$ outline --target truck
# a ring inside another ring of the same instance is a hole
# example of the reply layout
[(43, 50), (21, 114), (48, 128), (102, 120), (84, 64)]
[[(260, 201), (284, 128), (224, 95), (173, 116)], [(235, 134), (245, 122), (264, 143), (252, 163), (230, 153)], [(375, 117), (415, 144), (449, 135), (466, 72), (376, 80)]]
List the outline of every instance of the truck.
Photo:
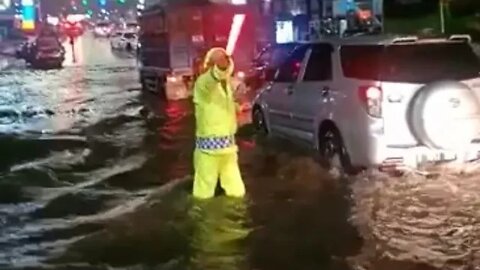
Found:
[(235, 87), (241, 87), (245, 72), (249, 67), (255, 54), (256, 46), (255, 15), (248, 5), (239, 5), (209, 1), (174, 1), (168, 4), (156, 4), (146, 8), (138, 18), (139, 28), (139, 44), (137, 49), (138, 57), (140, 82), (143, 90), (154, 92), (164, 99), (171, 100), (185, 99), (191, 96), (193, 83), (200, 70), (203, 57), (211, 47), (226, 47), (233, 28), (235, 15), (242, 15), (244, 19), (241, 25), (237, 41), (232, 56), (235, 63), (234, 83)]
[(355, 34), (364, 34), (368, 32), (375, 34), (382, 32), (384, 29), (383, 0), (323, 0), (320, 10), (319, 18), (313, 21), (311, 26), (315, 36), (321, 36), (330, 35), (343, 36)]

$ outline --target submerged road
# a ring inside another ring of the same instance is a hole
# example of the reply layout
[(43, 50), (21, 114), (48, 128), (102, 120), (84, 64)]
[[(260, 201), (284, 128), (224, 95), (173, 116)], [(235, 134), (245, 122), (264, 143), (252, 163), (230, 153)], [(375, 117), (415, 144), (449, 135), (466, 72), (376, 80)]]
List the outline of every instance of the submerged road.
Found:
[[(299, 269), (457, 269), (478, 266), (480, 186), (478, 177), (441, 177), (437, 179), (426, 179), (410, 176), (398, 179), (390, 179), (382, 176), (353, 179), (336, 179), (320, 168), (310, 154), (283, 141), (258, 138), (248, 124), (241, 126), (238, 136), (241, 169), (249, 194), (246, 199), (230, 199), (221, 195), (211, 200), (199, 202), (190, 197), (192, 167), (193, 133), (192, 105), (187, 101), (160, 103), (154, 95), (142, 93), (139, 88), (135, 60), (127, 54), (111, 54), (108, 42), (85, 36), (77, 42), (75, 62), (70, 56), (62, 70), (39, 71), (30, 69), (16, 61), (0, 73), (0, 230), (0, 269)], [(248, 122), (248, 111), (242, 118), (242, 122)]]

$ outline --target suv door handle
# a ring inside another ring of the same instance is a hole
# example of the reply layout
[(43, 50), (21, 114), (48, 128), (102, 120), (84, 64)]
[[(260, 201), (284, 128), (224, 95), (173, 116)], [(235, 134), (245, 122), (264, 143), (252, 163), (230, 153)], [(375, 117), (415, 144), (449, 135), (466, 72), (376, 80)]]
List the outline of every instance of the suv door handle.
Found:
[(329, 95), (331, 89), (327, 86), (326, 86), (322, 88), (321, 93), (322, 96), (325, 97)]

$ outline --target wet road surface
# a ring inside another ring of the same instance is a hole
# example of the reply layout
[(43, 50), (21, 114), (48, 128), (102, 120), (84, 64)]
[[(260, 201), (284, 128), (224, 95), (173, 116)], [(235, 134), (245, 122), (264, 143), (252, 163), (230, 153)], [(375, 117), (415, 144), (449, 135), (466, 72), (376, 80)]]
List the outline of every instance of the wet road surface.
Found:
[(154, 95), (142, 94), (139, 88), (134, 58), (121, 54), (111, 55), (108, 42), (84, 38), (76, 45), (76, 57), (68, 59), (63, 70), (39, 71), (26, 69), (18, 62), (0, 73), (0, 169), (0, 269), (273, 269), (459, 269), (473, 269), (478, 264), (480, 187), (476, 176), (448, 177), (429, 179), (410, 176), (394, 180), (382, 176), (353, 179), (336, 179), (321, 169), (311, 155), (282, 141), (257, 138), (249, 125), (243, 125), (238, 134), (241, 169), (249, 193), (246, 199), (230, 199), (221, 195), (209, 201), (194, 201), (190, 195), (192, 166), (193, 128), (192, 108), (188, 101), (161, 104)]

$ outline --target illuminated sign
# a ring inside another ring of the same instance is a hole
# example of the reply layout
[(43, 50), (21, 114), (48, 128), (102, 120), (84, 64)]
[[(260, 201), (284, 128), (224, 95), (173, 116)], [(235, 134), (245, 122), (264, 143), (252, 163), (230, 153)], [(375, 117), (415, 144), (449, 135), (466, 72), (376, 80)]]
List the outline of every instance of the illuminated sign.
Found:
[(247, 0), (231, 0), (231, 4), (236, 5), (243, 5), (247, 4)]
[(3, 11), (9, 9), (11, 6), (11, 0), (0, 0), (0, 11)]
[(276, 24), (276, 42), (279, 44), (285, 43), (289, 43), (294, 41), (294, 31), (293, 22), (290, 20), (286, 21), (277, 21)]
[(27, 30), (33, 30), (35, 29), (36, 11), (34, 0), (22, 0), (21, 5), (22, 3), (22, 29)]

